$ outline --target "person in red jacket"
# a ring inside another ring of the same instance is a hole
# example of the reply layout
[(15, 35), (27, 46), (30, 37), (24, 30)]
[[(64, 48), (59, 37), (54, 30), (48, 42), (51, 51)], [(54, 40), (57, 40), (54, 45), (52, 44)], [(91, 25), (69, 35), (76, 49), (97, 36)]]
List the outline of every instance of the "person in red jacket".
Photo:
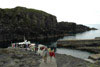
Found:
[(51, 48), (48, 49), (50, 58), (50, 62), (52, 62), (52, 57), (56, 57), (55, 56), (54, 48), (52, 51)]

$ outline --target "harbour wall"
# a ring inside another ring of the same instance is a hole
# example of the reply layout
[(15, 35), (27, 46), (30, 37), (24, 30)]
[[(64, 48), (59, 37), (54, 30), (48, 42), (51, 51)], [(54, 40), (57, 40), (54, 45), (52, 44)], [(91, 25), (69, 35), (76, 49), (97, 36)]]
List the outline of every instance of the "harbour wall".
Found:
[(61, 47), (74, 49), (83, 50), (90, 51), (88, 52), (100, 53), (100, 37), (97, 37), (93, 39), (87, 39), (73, 40), (58, 40), (57, 43), (57, 47)]

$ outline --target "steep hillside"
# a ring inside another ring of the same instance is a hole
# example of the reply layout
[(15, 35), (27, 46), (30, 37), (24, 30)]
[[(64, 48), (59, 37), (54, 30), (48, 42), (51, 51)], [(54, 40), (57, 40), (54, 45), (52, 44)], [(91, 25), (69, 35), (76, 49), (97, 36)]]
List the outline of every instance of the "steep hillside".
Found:
[(8, 38), (13, 39), (20, 38), (22, 39), (24, 35), (27, 39), (29, 37), (30, 39), (30, 36), (34, 37), (38, 36), (38, 37), (42, 35), (44, 35), (48, 33), (49, 34), (54, 34), (52, 33), (51, 33), (56, 26), (57, 22), (56, 17), (52, 15), (45, 13), (45, 12), (33, 9), (29, 9), (22, 7), (15, 7), (17, 8), (9, 9), (0, 9), (0, 34), (3, 36), (0, 36), (0, 37), (2, 40), (5, 39), (10, 39)]

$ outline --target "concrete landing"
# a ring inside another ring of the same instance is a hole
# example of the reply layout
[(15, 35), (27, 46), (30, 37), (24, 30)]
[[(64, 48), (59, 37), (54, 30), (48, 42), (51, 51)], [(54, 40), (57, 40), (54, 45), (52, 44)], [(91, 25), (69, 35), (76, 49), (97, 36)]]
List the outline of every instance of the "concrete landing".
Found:
[(47, 58), (47, 63), (44, 62), (42, 58), (42, 60), (39, 67), (57, 67), (56, 59), (54, 57), (52, 58), (52, 62), (50, 62), (50, 57)]

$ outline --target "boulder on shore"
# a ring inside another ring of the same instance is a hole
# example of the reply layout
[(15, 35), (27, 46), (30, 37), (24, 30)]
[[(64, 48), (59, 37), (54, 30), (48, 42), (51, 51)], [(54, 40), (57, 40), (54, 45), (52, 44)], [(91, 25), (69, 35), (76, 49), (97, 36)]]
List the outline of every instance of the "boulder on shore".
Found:
[(100, 64), (96, 64), (92, 63), (89, 62), (78, 58), (73, 57), (69, 55), (61, 54), (56, 54), (57, 67), (100, 67)]
[(96, 60), (100, 60), (100, 54), (92, 54), (94, 55), (90, 55), (89, 58), (89, 59)]

